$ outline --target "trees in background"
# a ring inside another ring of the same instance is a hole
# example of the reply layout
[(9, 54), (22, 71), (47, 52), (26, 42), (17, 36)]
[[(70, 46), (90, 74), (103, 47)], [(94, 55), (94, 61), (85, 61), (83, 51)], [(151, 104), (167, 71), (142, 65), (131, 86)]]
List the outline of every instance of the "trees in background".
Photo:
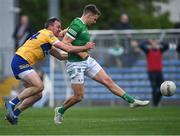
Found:
[(19, 5), (21, 9), (21, 13), (19, 14), (25, 14), (29, 16), (30, 21), (35, 29), (37, 30), (42, 28), (44, 24), (48, 17), (48, 1), (46, 0), (19, 0)]
[[(169, 21), (169, 14), (168, 12), (162, 13), (160, 13), (160, 7), (156, 6), (153, 2), (168, 2), (168, 0), (61, 0), (60, 5), (60, 15), (61, 15), (60, 19), (62, 20), (64, 28), (65, 27), (67, 27), (73, 18), (80, 16), (82, 12), (84, 5), (91, 3), (95, 4), (98, 6), (102, 13), (102, 15), (97, 24), (90, 28), (93, 29), (110, 29), (112, 28), (112, 24), (119, 20), (119, 16), (120, 14), (125, 12), (129, 15), (130, 21), (133, 25), (134, 27), (139, 29), (158, 28), (169, 28), (173, 27), (173, 23)], [(46, 20), (48, 17), (48, 4), (47, 0), (19, 0), (20, 6), (21, 9), (23, 14), (28, 14), (32, 23), (37, 29), (42, 28), (43, 24)]]

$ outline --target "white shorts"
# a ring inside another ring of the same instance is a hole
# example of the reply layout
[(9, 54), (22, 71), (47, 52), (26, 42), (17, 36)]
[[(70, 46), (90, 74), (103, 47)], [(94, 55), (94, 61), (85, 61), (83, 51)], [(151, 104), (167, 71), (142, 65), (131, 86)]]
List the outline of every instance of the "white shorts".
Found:
[(84, 74), (89, 77), (92, 78), (99, 72), (102, 68), (97, 62), (96, 60), (90, 57), (88, 57), (88, 59), (84, 61), (76, 62), (70, 62), (68, 61), (66, 65), (67, 71), (70, 77), (71, 81), (71, 83), (76, 84), (80, 84), (84, 83)]
[(27, 70), (23, 72), (19, 73), (18, 77), (21, 79), (24, 79), (26, 75), (27, 75), (32, 72), (36, 72), (35, 71), (34, 69), (29, 69), (31, 70)]

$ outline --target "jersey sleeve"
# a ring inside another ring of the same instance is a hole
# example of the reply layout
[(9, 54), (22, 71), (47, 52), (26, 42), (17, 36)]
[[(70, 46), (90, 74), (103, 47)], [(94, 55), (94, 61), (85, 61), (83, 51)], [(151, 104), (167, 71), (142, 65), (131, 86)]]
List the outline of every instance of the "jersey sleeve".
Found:
[(53, 34), (48, 34), (47, 38), (49, 43), (52, 45), (55, 45), (58, 41), (59, 43), (59, 39)]
[(71, 25), (70, 25), (66, 34), (66, 35), (74, 40), (75, 40), (78, 34), (79, 32), (80, 34), (81, 30), (80, 26), (76, 25), (77, 24), (73, 24)]
[(164, 42), (160, 42), (160, 48), (162, 52), (164, 52), (168, 50), (169, 48), (169, 44), (168, 44)]
[(147, 41), (143, 42), (139, 45), (139, 46), (142, 50), (143, 51), (147, 54), (149, 51), (149, 47), (148, 49), (149, 42)]

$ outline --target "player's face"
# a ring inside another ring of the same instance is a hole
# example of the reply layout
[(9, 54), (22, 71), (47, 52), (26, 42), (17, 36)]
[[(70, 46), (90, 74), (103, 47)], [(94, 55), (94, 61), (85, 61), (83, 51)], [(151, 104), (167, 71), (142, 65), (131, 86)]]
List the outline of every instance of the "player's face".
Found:
[(61, 26), (60, 22), (56, 21), (55, 21), (52, 26), (52, 31), (55, 36), (58, 37), (60, 32), (61, 32)]
[(86, 23), (88, 24), (86, 25), (90, 25), (95, 24), (99, 17), (99, 15), (95, 14), (89, 14), (89, 15), (88, 19)]

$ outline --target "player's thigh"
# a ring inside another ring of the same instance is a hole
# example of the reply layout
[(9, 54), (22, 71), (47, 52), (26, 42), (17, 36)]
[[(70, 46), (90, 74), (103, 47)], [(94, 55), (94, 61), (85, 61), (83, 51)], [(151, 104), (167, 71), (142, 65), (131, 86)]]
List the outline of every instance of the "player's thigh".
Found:
[(78, 96), (83, 97), (84, 93), (84, 84), (71, 84), (71, 86), (75, 96)]
[(102, 69), (93, 77), (92, 78), (92, 79), (100, 83), (104, 83), (106, 80), (110, 80), (112, 78), (110, 78), (108, 74), (107, 76), (107, 73)]
[(28, 83), (28, 86), (33, 86), (42, 87), (43, 89), (43, 83), (36, 71), (33, 71), (29, 73), (22, 79), (26, 82), (27, 85)]
[(31, 86), (42, 86), (42, 82), (39, 76), (35, 71), (25, 59), (18, 55), (14, 55), (13, 59), (11, 63), (11, 67), (14, 75), (17, 79), (20, 79), (26, 82), (26, 86), (24, 87), (28, 86), (26, 87)]
[(85, 71), (85, 75), (93, 79), (95, 79), (93, 78), (97, 76), (99, 72), (103, 70), (101, 66), (98, 64), (96, 60), (90, 57), (89, 57), (87, 61), (87, 67)]
[(71, 83), (72, 84), (83, 84), (84, 82), (84, 72), (86, 68), (86, 63), (84, 62), (67, 62), (66, 67), (67, 72), (69, 76)]
[(74, 92), (75, 97), (76, 96), (80, 96), (83, 97), (84, 91), (84, 72), (82, 71), (75, 71), (77, 72), (73, 77), (69, 77), (71, 78), (71, 86)]
[(104, 84), (108, 83), (106, 82), (111, 80), (111, 79), (104, 70), (97, 62), (97, 61), (90, 57), (89, 56), (87, 63), (88, 63), (88, 67), (85, 72), (85, 74), (94, 80), (100, 83)]

